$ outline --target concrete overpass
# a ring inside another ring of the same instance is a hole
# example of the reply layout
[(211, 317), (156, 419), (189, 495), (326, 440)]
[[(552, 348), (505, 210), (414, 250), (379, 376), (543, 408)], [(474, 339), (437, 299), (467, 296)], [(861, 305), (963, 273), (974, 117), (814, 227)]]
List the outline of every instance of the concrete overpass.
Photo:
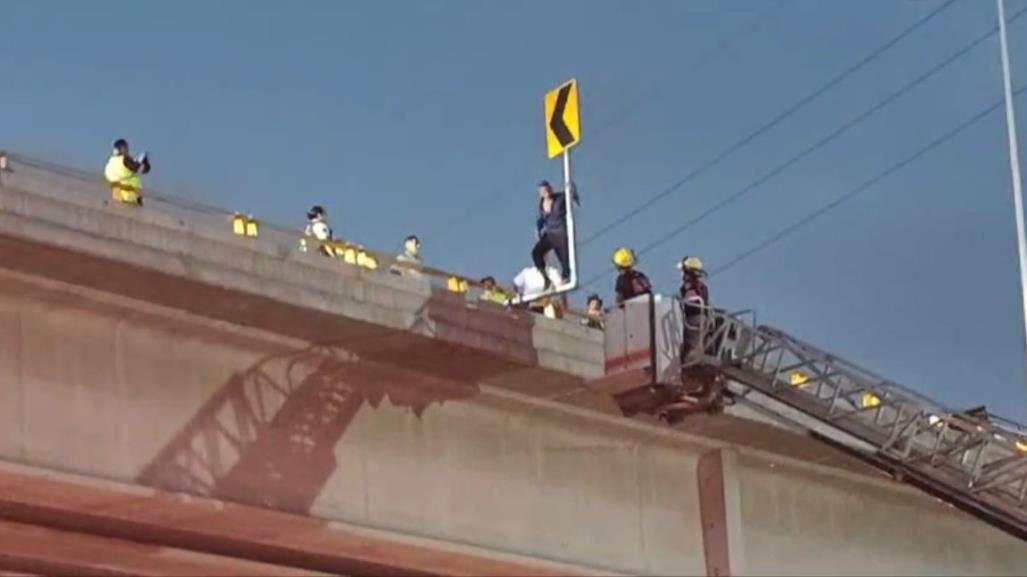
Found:
[(603, 373), (602, 335), (570, 320), (558, 321), (475, 302), (431, 281), (358, 268), (295, 250), (296, 236), (264, 225), (257, 239), (233, 236), (228, 215), (153, 194), (143, 209), (109, 204), (106, 186), (88, 175), (14, 156), (0, 176), (0, 533), (0, 569), (34, 573), (225, 573), (282, 572), (458, 574), (1022, 574), (1027, 568), (1027, 545), (795, 432), (741, 415), (695, 416), (674, 430), (651, 421), (623, 418), (608, 394), (588, 384)]

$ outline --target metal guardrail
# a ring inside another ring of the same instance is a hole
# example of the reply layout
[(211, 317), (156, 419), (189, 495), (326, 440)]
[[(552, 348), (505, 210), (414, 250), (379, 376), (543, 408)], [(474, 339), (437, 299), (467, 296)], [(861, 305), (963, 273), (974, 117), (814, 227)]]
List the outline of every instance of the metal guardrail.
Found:
[(877, 462), (886, 464), (896, 475), (914, 480), (1019, 537), (1027, 539), (1027, 434), (1021, 425), (991, 415), (952, 411), (917, 393), (771, 327), (759, 326), (728, 314), (720, 314), (712, 319), (713, 330), (704, 336), (705, 362), (718, 367), (725, 376), (874, 447)]
[[(149, 187), (144, 187), (145, 206), (139, 209), (148, 214), (160, 214), (171, 218), (194, 231), (219, 236), (231, 234), (241, 216), (247, 222), (253, 219), (258, 227), (256, 234), (241, 234), (240, 236), (258, 237), (260, 242), (273, 244), (276, 254), (283, 255), (304, 251), (301, 241), (306, 240), (307, 251), (314, 252), (321, 241), (305, 237), (302, 230), (254, 218), (245, 211), (234, 211), (177, 196)], [(65, 196), (72, 196), (95, 204), (110, 197), (111, 186), (102, 176), (100, 170), (89, 171), (73, 168), (0, 149), (0, 185), (55, 189)], [(477, 305), (484, 302), (492, 306), (502, 306), (481, 298), (485, 288), (476, 280), (465, 275), (431, 267), (398, 261), (393, 255), (372, 250), (347, 240), (339, 240), (327, 244), (339, 250), (337, 260), (344, 265), (353, 265), (376, 270), (383, 274), (403, 274), (408, 271), (432, 285), (463, 295), (466, 301)], [(586, 317), (584, 311), (569, 309), (563, 314), (576, 322)], [(362, 266), (367, 262), (348, 258), (363, 253), (373, 260), (373, 266)], [(509, 295), (514, 294), (509, 289), (502, 289)], [(44, 192), (38, 189), (25, 192)]]

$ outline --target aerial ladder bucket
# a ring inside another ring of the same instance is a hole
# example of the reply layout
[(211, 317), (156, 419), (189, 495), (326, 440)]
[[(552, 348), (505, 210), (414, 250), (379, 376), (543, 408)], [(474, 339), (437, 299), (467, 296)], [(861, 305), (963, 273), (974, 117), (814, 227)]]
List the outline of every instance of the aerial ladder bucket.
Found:
[[(699, 348), (681, 362), (680, 344), (684, 330), (676, 300), (656, 297), (613, 311), (607, 320), (607, 375), (598, 381), (617, 399), (626, 415), (644, 411), (667, 416), (680, 401), (667, 402), (669, 388), (677, 386), (685, 398), (699, 390), (688, 380), (708, 378), (730, 402), (743, 403), (870, 464), (1021, 539), (1027, 540), (1027, 428), (991, 415), (981, 408), (954, 412), (917, 393), (774, 328), (755, 324), (755, 318), (711, 309), (704, 317)], [(696, 399), (697, 410), (710, 410), (719, 405), (718, 398)]]
[(713, 328), (710, 315), (704, 315), (701, 320), (689, 325), (678, 300), (660, 295), (643, 295), (620, 305), (606, 317), (605, 349), (606, 357), (605, 376), (592, 384), (612, 394), (626, 416), (647, 413), (673, 423), (690, 414), (698, 412), (718, 412), (721, 407), (722, 378), (704, 362), (700, 344), (690, 351), (684, 347), (686, 331), (692, 331), (702, 335)]

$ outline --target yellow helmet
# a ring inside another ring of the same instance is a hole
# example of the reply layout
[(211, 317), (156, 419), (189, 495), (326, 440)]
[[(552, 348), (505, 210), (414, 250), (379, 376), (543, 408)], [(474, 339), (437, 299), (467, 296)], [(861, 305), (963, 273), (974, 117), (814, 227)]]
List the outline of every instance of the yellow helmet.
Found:
[(678, 263), (678, 270), (687, 270), (702, 274), (704, 270), (703, 264), (698, 257), (691, 256), (687, 256)]
[(629, 248), (625, 247), (620, 247), (613, 254), (612, 260), (616, 267), (621, 268), (626, 268), (635, 266), (637, 260), (633, 251)]

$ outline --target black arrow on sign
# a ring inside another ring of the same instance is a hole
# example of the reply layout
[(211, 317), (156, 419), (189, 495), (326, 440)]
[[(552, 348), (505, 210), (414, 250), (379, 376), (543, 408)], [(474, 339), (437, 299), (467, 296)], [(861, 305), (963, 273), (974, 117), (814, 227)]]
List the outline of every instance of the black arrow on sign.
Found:
[(549, 127), (561, 145), (565, 147), (574, 142), (574, 138), (570, 130), (564, 121), (563, 117), (568, 98), (573, 85), (569, 84), (559, 90), (557, 99), (553, 113), (549, 123)]

